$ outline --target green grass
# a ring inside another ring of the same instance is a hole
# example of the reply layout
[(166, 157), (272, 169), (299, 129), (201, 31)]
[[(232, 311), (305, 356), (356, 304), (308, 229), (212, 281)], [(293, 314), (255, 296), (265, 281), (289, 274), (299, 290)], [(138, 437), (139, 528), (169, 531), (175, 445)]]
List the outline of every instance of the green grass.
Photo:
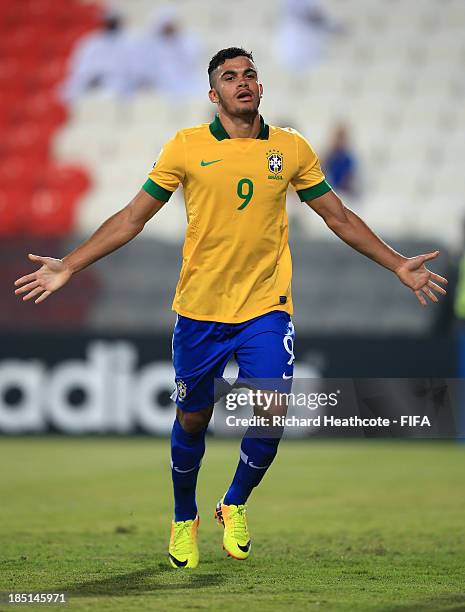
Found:
[(165, 560), (172, 503), (167, 441), (144, 438), (116, 439), (78, 439), (58, 438), (0, 439), (0, 591), (67, 591), (70, 602), (66, 609), (99, 611), (180, 610), (265, 611), (272, 610), (362, 610), (393, 611), (465, 610), (465, 447), (453, 443), (433, 442), (353, 441), (285, 441), (269, 474), (249, 502), (249, 522), (254, 543), (251, 558), (243, 563), (227, 558), (221, 549), (221, 530), (212, 519), (214, 505), (231, 478), (237, 460), (238, 442), (210, 440), (199, 480), (201, 566), (193, 571), (172, 570)]

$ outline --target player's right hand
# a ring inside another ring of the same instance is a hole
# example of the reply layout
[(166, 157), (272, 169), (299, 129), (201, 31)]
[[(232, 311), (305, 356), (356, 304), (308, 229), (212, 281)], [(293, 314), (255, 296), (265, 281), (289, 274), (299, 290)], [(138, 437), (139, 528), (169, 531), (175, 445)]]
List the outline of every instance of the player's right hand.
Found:
[(16, 295), (26, 294), (21, 298), (25, 301), (35, 298), (35, 303), (38, 304), (48, 298), (50, 294), (63, 286), (72, 277), (72, 272), (66, 264), (60, 259), (29, 254), (28, 256), (31, 261), (42, 264), (40, 268), (34, 272), (17, 279), (14, 284), (18, 289), (14, 290)]

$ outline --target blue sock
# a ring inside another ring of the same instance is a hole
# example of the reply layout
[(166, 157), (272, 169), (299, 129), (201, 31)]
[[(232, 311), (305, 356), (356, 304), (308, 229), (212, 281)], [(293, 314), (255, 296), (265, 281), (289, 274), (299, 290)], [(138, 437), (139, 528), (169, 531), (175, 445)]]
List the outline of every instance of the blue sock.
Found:
[(240, 459), (232, 482), (225, 496), (223, 503), (227, 505), (231, 504), (238, 505), (245, 504), (254, 487), (259, 484), (268, 468), (276, 455), (280, 438), (252, 438), (244, 437), (241, 444), (240, 455)]
[(184, 430), (176, 417), (173, 425), (171, 437), (171, 460), (175, 507), (175, 521), (183, 521), (193, 519), (197, 516), (197, 509), (195, 493), (198, 473), (203, 455), (205, 451), (205, 429), (197, 433), (189, 433)]

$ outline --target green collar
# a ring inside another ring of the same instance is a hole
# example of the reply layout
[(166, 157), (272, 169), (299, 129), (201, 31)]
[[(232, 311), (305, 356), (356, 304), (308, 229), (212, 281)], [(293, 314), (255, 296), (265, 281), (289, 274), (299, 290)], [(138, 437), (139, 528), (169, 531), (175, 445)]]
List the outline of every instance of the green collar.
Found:
[[(213, 122), (209, 126), (210, 131), (213, 136), (219, 141), (226, 139), (230, 139), (229, 135), (223, 126), (221, 122), (218, 114), (216, 114)], [(260, 116), (260, 130), (257, 136), (257, 139), (265, 140), (269, 140), (269, 126), (265, 124), (264, 120), (262, 116)]]

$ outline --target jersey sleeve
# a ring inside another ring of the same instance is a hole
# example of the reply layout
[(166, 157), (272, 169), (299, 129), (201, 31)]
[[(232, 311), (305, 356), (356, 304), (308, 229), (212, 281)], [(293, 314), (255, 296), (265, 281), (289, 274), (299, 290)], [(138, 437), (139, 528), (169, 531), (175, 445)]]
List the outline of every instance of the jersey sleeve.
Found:
[(318, 197), (330, 191), (331, 187), (325, 179), (325, 176), (322, 171), (318, 157), (308, 141), (298, 132), (294, 132), (296, 140), (298, 164), (298, 168), (295, 174), (291, 179), (291, 183), (295, 189), (301, 201), (308, 201)]
[(168, 201), (171, 196), (180, 184), (184, 181), (185, 173), (185, 158), (184, 143), (181, 132), (178, 132), (175, 136), (163, 146), (149, 174), (147, 179), (142, 188), (153, 197), (164, 202)]

